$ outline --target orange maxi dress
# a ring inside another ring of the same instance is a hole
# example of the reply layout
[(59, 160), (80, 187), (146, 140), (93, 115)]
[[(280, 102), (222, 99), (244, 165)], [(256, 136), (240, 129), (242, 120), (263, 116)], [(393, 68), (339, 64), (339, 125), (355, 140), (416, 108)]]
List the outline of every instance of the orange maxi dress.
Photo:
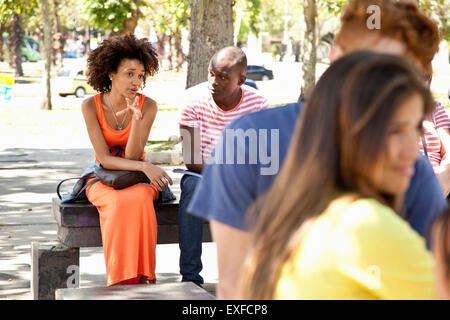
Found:
[[(153, 202), (159, 195), (158, 191), (153, 185), (139, 184), (120, 190), (116, 190), (101, 183), (97, 182), (86, 189), (86, 195), (90, 202), (97, 207), (99, 214), (107, 277), (107, 287), (130, 279), (137, 280), (142, 276), (151, 279), (155, 279), (157, 228), (157, 222)], [(101, 93), (94, 96), (97, 113), (97, 117), (104, 137), (109, 148), (119, 145), (125, 150), (130, 132), (131, 124), (120, 131), (112, 129), (106, 121), (102, 108)], [(142, 110), (145, 96), (140, 94), (138, 108)]]

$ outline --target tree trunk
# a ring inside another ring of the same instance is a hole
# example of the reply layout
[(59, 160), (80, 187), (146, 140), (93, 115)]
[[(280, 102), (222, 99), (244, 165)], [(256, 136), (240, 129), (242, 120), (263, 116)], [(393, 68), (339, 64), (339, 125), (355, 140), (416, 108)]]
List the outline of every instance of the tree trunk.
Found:
[(118, 35), (133, 34), (138, 22), (139, 18), (139, 17), (134, 15), (129, 19), (125, 20), (123, 24), (123, 29), (117, 33)]
[(157, 34), (158, 44), (158, 55), (159, 65), (161, 69), (162, 67), (163, 61), (164, 55), (165, 57), (165, 52), (166, 34), (162, 33), (163, 34)]
[(58, 11), (59, 2), (56, 0), (54, 0), (53, 11), (53, 20), (51, 24), (52, 36), (52, 66), (57, 68), (62, 67), (63, 63), (63, 48), (61, 48), (62, 45), (60, 27)]
[(174, 35), (174, 47), (176, 54), (176, 71), (179, 72), (185, 60), (185, 56), (183, 52), (182, 45), (182, 35), (181, 28), (178, 28)]
[(126, 19), (123, 23), (123, 28), (117, 32), (111, 31), (108, 37), (116, 36), (120, 36), (128, 34), (134, 34), (134, 31), (137, 25), (140, 18), (141, 14), (140, 8), (141, 0), (133, 0), (136, 5), (136, 10), (132, 11), (132, 16), (128, 19)]
[(207, 80), (209, 62), (214, 53), (220, 49), (227, 46), (233, 45), (233, 15), (232, 6), (233, 0), (189, 0), (191, 10), (190, 33), (190, 44), (189, 49), (187, 78), (186, 89)]
[(4, 46), (3, 39), (3, 33), (5, 32), (5, 28), (6, 29), (4, 24), (0, 24), (0, 61), (4, 62), (3, 47)]
[(316, 62), (317, 43), (316, 26), (316, 19), (317, 13), (316, 4), (316, 0), (304, 0), (304, 17), (306, 26), (305, 37), (303, 42), (302, 51), (302, 66), (303, 76), (301, 90), (301, 97), (306, 97), (310, 92), (315, 84)]
[(23, 43), (23, 33), (20, 16), (18, 13), (15, 13), (12, 19), (12, 23), (10, 28), (11, 44), (12, 49), (11, 51), (12, 55), (9, 56), (10, 61), (14, 63), (16, 71), (15, 74), (16, 76), (23, 77), (24, 76), (23, 72), (22, 63), (22, 56), (21, 51)]
[(173, 70), (174, 51), (173, 44), (173, 37), (172, 33), (168, 35), (169, 52), (168, 59), (169, 67), (168, 65), (168, 70)]
[(46, 95), (41, 105), (42, 110), (52, 110), (51, 95), (51, 75), (52, 53), (52, 43), (51, 26), (49, 5), (48, 0), (41, 0), (42, 12), (43, 17), (44, 21), (44, 35), (45, 69), (43, 75), (43, 79), (45, 91)]

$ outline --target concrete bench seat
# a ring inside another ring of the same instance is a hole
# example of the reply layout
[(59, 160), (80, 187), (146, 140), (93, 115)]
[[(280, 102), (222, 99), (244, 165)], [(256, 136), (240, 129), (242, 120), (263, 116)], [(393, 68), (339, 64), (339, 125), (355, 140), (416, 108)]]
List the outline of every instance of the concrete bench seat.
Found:
[(131, 285), (123, 286), (101, 287), (97, 287), (70, 289), (58, 289), (55, 294), (56, 300), (215, 300), (216, 298), (205, 290), (191, 282), (178, 282), (176, 283), (167, 283), (147, 285)]
[[(57, 198), (53, 198), (52, 203), (52, 212), (58, 226), (58, 237), (62, 244), (71, 248), (78, 247), (102, 247), (99, 217), (97, 208), (91, 204), (78, 203), (66, 204), (61, 205), (61, 201)], [(173, 202), (165, 203), (156, 203), (155, 209), (158, 226), (158, 233), (157, 244), (178, 243), (178, 216), (179, 200), (174, 200)], [(212, 242), (211, 237), (209, 224), (206, 220), (203, 226), (203, 242)]]

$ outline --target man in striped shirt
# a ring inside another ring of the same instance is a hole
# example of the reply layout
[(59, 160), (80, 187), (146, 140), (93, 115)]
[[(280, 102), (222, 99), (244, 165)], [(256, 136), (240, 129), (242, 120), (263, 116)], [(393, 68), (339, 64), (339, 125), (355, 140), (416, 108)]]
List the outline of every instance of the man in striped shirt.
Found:
[[(423, 122), (423, 130), (425, 141), (421, 140), (419, 144), (421, 152), (426, 155), (431, 164), (438, 179), (445, 196), (447, 197), (450, 192), (450, 160), (449, 156), (450, 148), (450, 118), (440, 102), (436, 101), (435, 105), (435, 109), (432, 114), (428, 115)], [(425, 151), (423, 142), (425, 142)]]
[[(208, 71), (208, 81), (200, 84), (187, 90), (187, 101), (181, 112), (180, 125), (180, 130), (183, 141), (183, 157), (187, 168), (192, 172), (201, 173), (224, 127), (233, 120), (244, 114), (265, 109), (269, 107), (267, 100), (254, 89), (245, 85), (247, 62), (245, 53), (237, 47), (227, 47), (218, 51), (211, 59)], [(184, 175), (180, 182), (181, 192), (179, 214), (180, 272), (182, 276), (182, 281), (191, 281), (199, 285), (203, 285), (203, 279), (199, 274), (202, 269), (201, 255), (202, 249), (202, 232), (203, 220), (188, 213), (187, 209), (199, 181), (198, 177), (191, 175)]]

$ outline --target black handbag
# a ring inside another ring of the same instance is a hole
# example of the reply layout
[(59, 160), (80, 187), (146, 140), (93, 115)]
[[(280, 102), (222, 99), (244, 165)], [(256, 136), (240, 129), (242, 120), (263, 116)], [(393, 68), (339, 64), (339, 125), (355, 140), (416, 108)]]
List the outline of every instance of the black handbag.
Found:
[[(79, 202), (89, 202), (85, 194), (85, 189), (89, 186), (98, 181), (100, 181), (104, 184), (117, 190), (129, 187), (139, 183), (147, 183), (151, 184), (150, 179), (141, 171), (115, 170), (106, 169), (100, 165), (94, 169), (94, 172), (78, 178), (71, 178), (63, 180), (57, 185), (57, 194), (62, 203)], [(168, 186), (162, 189), (158, 202), (169, 202), (175, 200), (176, 196), (172, 192)], [(66, 181), (73, 179), (78, 179), (71, 193), (61, 196), (60, 191), (61, 184)], [(122, 150), (119, 146), (115, 146), (110, 149), (111, 154), (116, 150), (118, 150), (117, 156), (121, 155)], [(94, 177), (96, 178), (86, 184), (86, 179)]]
[(95, 168), (94, 173), (96, 179), (106, 185), (115, 189), (123, 189), (139, 183), (149, 183), (150, 181), (148, 177), (141, 171), (136, 171), (114, 170), (106, 169), (101, 166)]
[[(123, 189), (139, 183), (149, 183), (150, 181), (148, 177), (143, 172), (139, 171), (117, 170), (105, 169), (100, 163), (100, 166), (95, 168), (94, 173), (96, 179), (106, 185), (115, 189)], [(109, 153), (113, 154), (116, 150), (117, 152), (114, 156), (121, 157), (122, 152), (122, 148), (119, 146), (112, 146)]]

